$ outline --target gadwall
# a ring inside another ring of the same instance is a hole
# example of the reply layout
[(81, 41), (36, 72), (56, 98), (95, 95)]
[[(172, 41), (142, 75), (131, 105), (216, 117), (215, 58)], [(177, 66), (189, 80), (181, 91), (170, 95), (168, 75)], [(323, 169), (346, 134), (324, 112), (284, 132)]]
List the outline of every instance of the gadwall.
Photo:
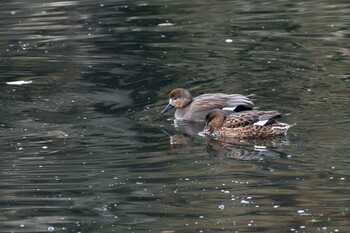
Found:
[(274, 136), (284, 134), (286, 134), (287, 131), (292, 125), (287, 124), (276, 121), (276, 119), (280, 118), (281, 114), (276, 111), (261, 111), (255, 110), (239, 112), (226, 116), (225, 112), (219, 109), (214, 109), (207, 114), (205, 118), (206, 125), (202, 132), (204, 134), (209, 134), (213, 128), (213, 135), (217, 137), (235, 137), (242, 138), (265, 137)]
[(191, 94), (187, 89), (181, 88), (176, 88), (169, 93), (169, 103), (165, 109), (160, 113), (165, 113), (174, 107), (177, 108), (175, 115), (175, 119), (182, 121), (203, 122), (207, 113), (214, 109), (221, 109), (238, 112), (245, 110), (249, 110), (253, 108), (253, 102), (246, 96), (238, 94), (232, 94), (214, 93), (204, 94), (193, 98)]

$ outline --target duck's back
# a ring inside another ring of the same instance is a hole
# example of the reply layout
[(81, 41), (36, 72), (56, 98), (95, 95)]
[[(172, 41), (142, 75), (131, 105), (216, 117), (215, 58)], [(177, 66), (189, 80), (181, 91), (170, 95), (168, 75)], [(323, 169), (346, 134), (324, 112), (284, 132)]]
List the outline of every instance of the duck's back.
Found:
[(286, 133), (291, 126), (287, 124), (276, 121), (282, 115), (277, 111), (264, 111), (253, 110), (249, 111), (245, 111), (231, 114), (225, 120), (222, 126), (217, 130), (215, 132), (216, 135), (222, 137), (231, 137), (248, 138), (259, 137), (257, 138), (268, 137), (278, 135)]
[(256, 125), (248, 125), (243, 127), (231, 128), (227, 128), (223, 127), (218, 130), (216, 130), (214, 134), (217, 136), (222, 137), (226, 137), (247, 138), (261, 138), (274, 136), (278, 135), (285, 134), (287, 131), (291, 126), (291, 125), (275, 121), (275, 122), (266, 126)]
[(250, 111), (245, 111), (232, 113), (232, 114), (227, 117), (223, 124), (223, 127), (227, 128), (231, 128), (242, 127), (255, 124), (260, 125), (267, 125), (274, 122), (277, 119), (281, 117), (281, 114), (277, 111), (266, 111), (252, 110), (248, 110)]

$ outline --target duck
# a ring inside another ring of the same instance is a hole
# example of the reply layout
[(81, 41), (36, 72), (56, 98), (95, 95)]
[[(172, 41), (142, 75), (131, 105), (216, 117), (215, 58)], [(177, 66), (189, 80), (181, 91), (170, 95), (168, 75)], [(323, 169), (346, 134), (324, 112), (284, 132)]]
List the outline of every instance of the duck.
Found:
[(240, 138), (262, 138), (275, 136), (279, 135), (286, 134), (289, 128), (293, 126), (288, 124), (276, 121), (283, 116), (277, 111), (267, 111), (253, 110), (238, 112), (233, 113), (227, 116), (225, 111), (218, 109), (214, 109), (209, 112), (205, 117), (205, 126), (201, 134), (210, 135), (211, 130), (213, 132), (212, 135), (219, 138), (233, 137)]
[(216, 109), (223, 109), (229, 111), (239, 112), (245, 110), (249, 110), (253, 109), (254, 104), (248, 97), (240, 94), (209, 93), (200, 95), (193, 98), (191, 94), (187, 89), (183, 88), (177, 88), (172, 90), (169, 94), (169, 102), (165, 109), (160, 112), (163, 114), (175, 107), (176, 108), (175, 115), (175, 120), (181, 121), (194, 122), (205, 122), (205, 117), (211, 110)]

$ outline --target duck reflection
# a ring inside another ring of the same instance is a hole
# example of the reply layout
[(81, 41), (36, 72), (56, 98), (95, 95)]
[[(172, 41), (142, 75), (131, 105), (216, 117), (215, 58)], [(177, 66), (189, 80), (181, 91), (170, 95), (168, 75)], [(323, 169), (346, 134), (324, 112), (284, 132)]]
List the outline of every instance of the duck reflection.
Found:
[(161, 130), (169, 137), (170, 141), (171, 148), (175, 148), (192, 146), (198, 141), (203, 141), (203, 136), (198, 135), (198, 133), (202, 130), (205, 125), (204, 123), (200, 123), (188, 122), (174, 120), (174, 126), (176, 131), (175, 133), (171, 131), (164, 129)]
[(200, 136), (198, 133), (202, 131), (205, 125), (205, 123), (197, 123), (180, 121), (174, 120), (174, 126), (177, 132), (185, 134), (191, 136)]
[(287, 155), (283, 152), (278, 151), (278, 148), (283, 145), (288, 145), (290, 143), (286, 135), (281, 135), (273, 137), (259, 138), (217, 138), (204, 135), (200, 133), (204, 127), (204, 123), (198, 123), (178, 121), (174, 120), (174, 125), (176, 133), (163, 129), (163, 132), (169, 136), (171, 148), (178, 148), (191, 147), (195, 145), (202, 144), (204, 140), (206, 144), (206, 150), (211, 157), (234, 158), (244, 160), (258, 160), (286, 157)]
[(233, 158), (243, 160), (259, 160), (285, 157), (288, 155), (283, 152), (278, 151), (277, 149), (279, 146), (289, 144), (287, 137), (283, 135), (278, 137), (258, 139), (256, 139), (223, 138), (218, 139), (207, 136), (206, 135), (207, 143), (206, 149), (210, 156), (215, 157), (220, 157)]

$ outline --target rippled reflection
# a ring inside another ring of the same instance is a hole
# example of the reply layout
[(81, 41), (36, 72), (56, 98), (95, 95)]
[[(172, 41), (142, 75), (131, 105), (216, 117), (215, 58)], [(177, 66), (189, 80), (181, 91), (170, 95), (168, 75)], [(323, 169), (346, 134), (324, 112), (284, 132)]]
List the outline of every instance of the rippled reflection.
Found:
[(278, 147), (288, 143), (287, 139), (284, 135), (283, 137), (268, 138), (260, 139), (246, 139), (228, 138), (221, 140), (213, 139), (208, 137), (207, 144), (207, 151), (211, 156), (218, 157), (223, 157), (240, 159), (245, 160), (262, 160), (266, 158), (271, 158), (269, 159), (277, 158), (286, 157), (285, 153), (281, 152), (278, 152)]

